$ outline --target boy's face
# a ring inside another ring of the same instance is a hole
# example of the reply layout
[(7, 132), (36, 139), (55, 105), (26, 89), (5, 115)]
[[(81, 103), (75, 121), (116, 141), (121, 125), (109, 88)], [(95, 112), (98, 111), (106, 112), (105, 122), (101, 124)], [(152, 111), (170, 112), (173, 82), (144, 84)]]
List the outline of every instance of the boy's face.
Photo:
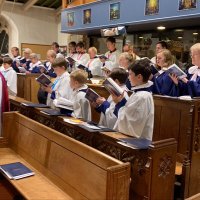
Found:
[(106, 44), (109, 51), (113, 51), (115, 48), (115, 43), (113, 43), (109, 41), (107, 41)]
[(60, 76), (65, 72), (65, 68), (63, 67), (58, 66), (53, 68), (55, 73), (56, 73), (57, 76)]
[(129, 70), (129, 79), (130, 81), (132, 86), (137, 86), (143, 84), (143, 79), (141, 74), (135, 75), (135, 73), (133, 71)]
[(7, 69), (10, 67), (11, 67), (11, 65), (7, 63), (4, 63), (3, 66), (6, 70)]

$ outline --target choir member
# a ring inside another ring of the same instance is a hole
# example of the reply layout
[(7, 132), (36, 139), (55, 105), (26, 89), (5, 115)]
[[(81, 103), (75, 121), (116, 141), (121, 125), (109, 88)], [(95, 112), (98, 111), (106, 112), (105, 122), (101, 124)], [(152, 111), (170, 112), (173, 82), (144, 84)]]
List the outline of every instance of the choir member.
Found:
[(134, 62), (136, 60), (140, 60), (140, 58), (136, 53), (134, 49), (133, 45), (127, 43), (127, 45), (126, 43), (123, 47), (123, 52), (126, 52), (132, 55)]
[(3, 112), (8, 112), (9, 110), (9, 104), (8, 91), (6, 81), (4, 77), (0, 71), (0, 135), (1, 137), (2, 126), (2, 122)]
[(80, 64), (86, 66), (86, 65), (90, 58), (88, 54), (87, 52), (86, 54), (85, 46), (83, 42), (78, 42), (76, 45), (76, 51), (77, 53), (75, 57), (76, 63), (75, 62), (75, 67), (79, 67), (77, 66), (80, 65)]
[[(156, 55), (161, 51), (167, 49), (168, 49), (167, 43), (164, 41), (161, 41), (157, 42), (155, 52), (155, 56)], [(156, 61), (156, 56), (152, 57), (154, 58), (151, 58), (151, 62), (155, 64), (156, 64), (157, 60)]]
[(76, 118), (82, 118), (86, 121), (91, 121), (91, 112), (90, 103), (85, 97), (88, 86), (86, 85), (87, 79), (88, 74), (85, 71), (78, 69), (70, 73), (70, 86), (73, 91), (69, 99), (65, 101), (64, 100), (62, 97), (62, 102), (64, 102), (64, 104), (70, 107), (73, 107), (73, 111), (72, 112), (68, 112), (70, 111), (66, 109), (61, 109), (61, 113), (63, 113)]
[(102, 63), (98, 57), (97, 56), (97, 49), (95, 47), (91, 47), (88, 49), (89, 57), (90, 55), (90, 60), (87, 62), (86, 67), (88, 67), (88, 70), (91, 71), (92, 75), (95, 76), (102, 76), (102, 72), (101, 67), (102, 67)]
[[(96, 101), (97, 106), (96, 109), (97, 112), (101, 113), (99, 124), (107, 127), (113, 129), (114, 127), (115, 121), (116, 123), (117, 118), (113, 112), (114, 112), (115, 107), (115, 103), (112, 99), (112, 96), (110, 95), (107, 100), (103, 97), (99, 97)], [(125, 98), (128, 99), (128, 95), (127, 93), (128, 89), (127, 89), (125, 84), (128, 76), (128, 74), (125, 69), (121, 68), (114, 68), (111, 72), (109, 76), (111, 78), (125, 91)]]
[(191, 52), (192, 64), (195, 66), (190, 67), (188, 70), (188, 79), (186, 78), (182, 79), (183, 82), (187, 84), (186, 85), (188, 90), (189, 95), (193, 97), (199, 97), (200, 95), (200, 43), (195, 43), (191, 48)]
[(46, 72), (49, 76), (55, 78), (56, 76), (56, 72), (55, 74), (54, 70), (52, 66), (52, 62), (53, 63), (56, 57), (56, 54), (54, 50), (48, 50), (47, 53), (47, 62), (44, 64), (47, 72)]
[(68, 99), (70, 99), (70, 94), (71, 96), (72, 91), (69, 84), (70, 77), (69, 79), (69, 74), (67, 71), (67, 63), (65, 59), (60, 57), (59, 58), (55, 58), (55, 59), (52, 64), (53, 69), (57, 76), (52, 86), (48, 86), (44, 87), (43, 85), (43, 89), (47, 92), (48, 92), (47, 101), (47, 105), (53, 108), (55, 108), (54, 103), (53, 105), (53, 100), (57, 98), (62, 97)]
[[(121, 53), (119, 57), (119, 65), (122, 69), (123, 67), (128, 73), (128, 68), (135, 60), (133, 58), (132, 54), (131, 54), (127, 52), (123, 52), (125, 53)], [(126, 86), (129, 90), (131, 90), (131, 84), (128, 78), (127, 77)]]
[(7, 83), (9, 94), (10, 95), (16, 96), (17, 94), (17, 76), (16, 71), (12, 68), (12, 64), (13, 60), (9, 57), (5, 57), (3, 60), (3, 70), (1, 72), (5, 78), (5, 79)]
[(177, 97), (181, 95), (182, 95), (181, 89), (182, 85), (182, 81), (179, 80), (177, 83), (175, 80), (176, 78), (174, 74), (171, 75), (165, 72), (169, 66), (173, 64), (174, 63), (174, 59), (170, 51), (166, 49), (161, 51), (157, 54), (157, 64), (161, 69), (158, 74), (155, 75), (152, 80), (154, 82), (153, 89), (153, 93), (155, 94), (172, 96)]
[(31, 64), (30, 62), (30, 67), (28, 71), (31, 73), (40, 73), (40, 67), (39, 66), (41, 65), (41, 61), (39, 61), (38, 55), (36, 53), (32, 53), (30, 56)]
[(25, 48), (24, 52), (23, 50), (23, 56), (20, 60), (20, 65), (23, 69), (24, 68), (24, 70), (22, 70), (22, 72), (27, 71), (29, 70), (31, 61), (30, 59), (30, 55), (32, 52), (32, 50), (28, 48)]
[(13, 61), (12, 66), (14, 70), (18, 73), (20, 72), (18, 66), (19, 68), (19, 65), (21, 57), (19, 52), (19, 48), (17, 47), (12, 47), (11, 49), (11, 53), (13, 57)]
[(60, 48), (59, 50), (60, 47), (58, 43), (57, 42), (53, 42), (51, 46), (51, 49), (55, 51), (56, 55), (56, 58), (60, 57), (64, 58), (64, 57), (60, 52)]
[(154, 105), (153, 98), (151, 92), (151, 87), (153, 83), (150, 81), (148, 81), (151, 74), (151, 69), (149, 63), (144, 60), (140, 60), (130, 66), (129, 71), (129, 78), (131, 83), (133, 87), (133, 93), (128, 100), (122, 95), (118, 97), (112, 94), (112, 100), (116, 103), (114, 111), (115, 116), (118, 118), (115, 124), (114, 129), (125, 134), (135, 137), (140, 138), (145, 138), (151, 140), (153, 135), (154, 113)]
[[(69, 43), (68, 46), (68, 53), (66, 57), (66, 58), (71, 57), (73, 59), (75, 59), (77, 57), (76, 46), (76, 42), (73, 41)], [(69, 62), (68, 71), (69, 72), (73, 71), (73, 69), (75, 68), (75, 64), (76, 63), (72, 62), (67, 61)]]
[(109, 37), (108, 39), (107, 37), (106, 44), (109, 51), (105, 53), (105, 55), (108, 59), (106, 60), (102, 58), (101, 61), (105, 67), (109, 69), (111, 72), (113, 68), (118, 67), (119, 67), (119, 62), (118, 58), (119, 60), (120, 51), (116, 49), (116, 39), (112, 37)]

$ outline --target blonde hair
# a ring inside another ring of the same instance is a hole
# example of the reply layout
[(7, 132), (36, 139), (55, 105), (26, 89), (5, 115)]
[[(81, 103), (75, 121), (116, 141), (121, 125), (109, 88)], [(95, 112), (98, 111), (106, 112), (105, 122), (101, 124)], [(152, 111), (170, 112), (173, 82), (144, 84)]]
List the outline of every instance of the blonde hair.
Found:
[(47, 56), (48, 55), (53, 58), (56, 58), (56, 52), (53, 50), (48, 50), (47, 52)]
[(37, 54), (35, 53), (31, 53), (30, 56), (30, 58), (37, 59), (39, 59)]
[(91, 50), (96, 53), (94, 54), (97, 54), (97, 49), (94, 47), (90, 47), (88, 50), (88, 51)]
[(194, 44), (193, 47), (192, 45), (190, 49), (191, 51), (195, 51), (199, 53), (200, 53), (200, 43), (198, 43)]
[(24, 53), (26, 53), (31, 54), (32, 52), (33, 51), (29, 48), (25, 48), (23, 52)]
[(161, 54), (163, 55), (165, 59), (165, 63), (163, 67), (168, 67), (174, 63), (174, 58), (171, 53), (168, 49), (164, 49), (162, 50), (156, 55)]
[(81, 84), (85, 84), (87, 82), (87, 78), (88, 76), (87, 72), (84, 71), (80, 69), (78, 69), (76, 70), (71, 72), (70, 77), (71, 78), (72, 78), (76, 81)]
[(134, 60), (133, 55), (127, 52), (123, 52), (125, 53), (121, 53), (119, 57), (119, 59), (123, 57), (124, 58), (130, 63), (130, 64), (134, 62)]

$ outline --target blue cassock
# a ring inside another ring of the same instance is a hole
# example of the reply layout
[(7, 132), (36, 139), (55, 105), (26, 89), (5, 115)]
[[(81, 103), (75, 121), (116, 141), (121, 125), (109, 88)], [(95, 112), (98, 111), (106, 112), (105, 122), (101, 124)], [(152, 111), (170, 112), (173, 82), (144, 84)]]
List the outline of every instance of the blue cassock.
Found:
[(180, 80), (178, 86), (176, 85), (175, 84), (170, 77), (166, 72), (164, 72), (158, 76), (154, 77), (156, 76), (153, 77), (152, 82), (154, 83), (153, 88), (153, 92), (154, 94), (165, 95), (169, 96), (176, 97), (183, 95), (181, 91), (180, 90), (182, 87), (182, 83)]
[(31, 68), (30, 67), (31, 60), (28, 59), (27, 61), (24, 57), (20, 59), (20, 64), (26, 64), (26, 69), (27, 71)]
[(36, 66), (29, 72), (34, 73), (41, 73), (40, 70), (41, 69), (37, 66)]
[(132, 87), (129, 79), (127, 77), (126, 83), (125, 83), (128, 90), (131, 90)]
[(48, 68), (47, 63), (49, 62), (45, 62), (44, 64), (45, 68), (47, 71), (47, 73), (46, 74), (53, 78), (56, 78), (57, 76), (52, 67), (49, 71)]
[(192, 78), (193, 74), (189, 74), (188, 72), (187, 76), (188, 74), (188, 78), (189, 82), (188, 80), (187, 85), (188, 92), (191, 97), (199, 97), (200, 95), (200, 76), (197, 76), (195, 81), (193, 80), (189, 80)]

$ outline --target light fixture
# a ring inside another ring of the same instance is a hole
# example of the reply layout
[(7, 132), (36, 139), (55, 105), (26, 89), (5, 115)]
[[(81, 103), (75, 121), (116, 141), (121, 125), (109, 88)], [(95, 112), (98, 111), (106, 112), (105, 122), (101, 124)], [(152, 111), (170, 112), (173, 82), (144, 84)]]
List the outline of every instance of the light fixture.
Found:
[(178, 39), (182, 39), (184, 37), (179, 36)]
[(142, 35), (141, 37), (140, 35), (139, 39), (143, 39)]
[(175, 32), (183, 32), (185, 30), (181, 29), (175, 29)]
[(193, 35), (198, 35), (198, 33), (197, 32), (193, 32)]
[(165, 30), (167, 28), (163, 26), (158, 26), (157, 29), (160, 30)]

